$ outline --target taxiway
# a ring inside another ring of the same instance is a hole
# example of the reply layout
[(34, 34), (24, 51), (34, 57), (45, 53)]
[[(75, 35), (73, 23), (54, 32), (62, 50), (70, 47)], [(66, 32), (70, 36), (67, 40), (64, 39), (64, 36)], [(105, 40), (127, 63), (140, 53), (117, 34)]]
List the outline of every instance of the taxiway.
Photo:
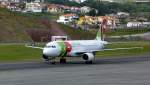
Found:
[(150, 57), (146, 56), (147, 57), (141, 56), (138, 57), (125, 58), (107, 59), (97, 59), (94, 64), (90, 65), (91, 64), (84, 64), (84, 62), (80, 61), (69, 62), (66, 64), (61, 65), (59, 64), (53, 65), (45, 64), (41, 62), (33, 62), (23, 63), (17, 64), (19, 63), (9, 64), (0, 64), (0, 85), (149, 85), (150, 83)]

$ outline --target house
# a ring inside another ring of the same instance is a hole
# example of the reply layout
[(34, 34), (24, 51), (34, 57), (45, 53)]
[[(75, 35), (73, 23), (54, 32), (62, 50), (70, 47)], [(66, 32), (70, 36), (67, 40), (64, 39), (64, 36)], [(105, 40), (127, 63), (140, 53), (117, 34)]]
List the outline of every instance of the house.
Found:
[(10, 3), (7, 7), (7, 9), (11, 10), (12, 11), (21, 11), (21, 8), (18, 6), (21, 4), (17, 3), (12, 3), (14, 2)]
[(42, 6), (40, 3), (32, 2), (28, 3), (26, 3), (25, 10), (22, 12), (42, 12), (43, 7)]
[(21, 2), (21, 0), (9, 0), (10, 2), (17, 3)]
[(149, 0), (94, 0), (97, 1), (101, 1), (108, 2), (113, 3), (111, 2), (120, 3), (133, 2), (140, 3), (145, 3), (150, 2)]
[(46, 2), (44, 1), (46, 0), (34, 0), (34, 2), (39, 3), (41, 2), (42, 3)]
[(114, 25), (116, 20), (116, 18), (111, 16), (99, 16), (97, 17), (99, 22), (102, 22), (105, 18), (107, 21), (107, 25)]
[(89, 13), (91, 10), (91, 8), (87, 6), (83, 6), (82, 8), (81, 6), (81, 13), (84, 14)]
[(0, 2), (7, 2), (14, 3), (27, 2), (27, 0), (0, 0)]
[(80, 12), (82, 10), (78, 7), (73, 6), (69, 9), (73, 12)]
[(127, 25), (128, 28), (132, 28), (145, 27), (149, 27), (150, 26), (150, 22), (128, 22)]
[(48, 4), (47, 7), (47, 12), (54, 13), (59, 13), (63, 12), (63, 8), (55, 4)]
[(130, 16), (130, 14), (125, 12), (118, 12), (117, 15), (118, 18), (126, 18)]
[(98, 25), (103, 22), (104, 19), (108, 20), (107, 21), (107, 25), (111, 28), (115, 28), (116, 26), (116, 18), (115, 17), (107, 16), (99, 16), (95, 17), (89, 16), (83, 16), (85, 17), (80, 17), (79, 22), (78, 20), (78, 25), (82, 25), (86, 23), (87, 24), (92, 26), (97, 25)]
[(56, 21), (59, 23), (67, 24), (68, 23), (72, 22), (73, 20), (78, 18), (79, 17), (75, 14), (67, 14), (60, 16), (58, 20)]
[(141, 22), (128, 22), (127, 25), (128, 29), (129, 28), (139, 27), (143, 25), (142, 24)]
[(19, 7), (21, 3), (20, 4), (20, 0), (1, 0), (0, 3), (0, 7), (6, 8), (12, 11), (21, 11), (21, 8)]
[(0, 1), (0, 7), (4, 8), (8, 8), (7, 7), (9, 4), (9, 2), (5, 1)]
[(73, 1), (78, 3), (82, 3), (86, 1), (87, 0), (70, 0), (68, 1)]

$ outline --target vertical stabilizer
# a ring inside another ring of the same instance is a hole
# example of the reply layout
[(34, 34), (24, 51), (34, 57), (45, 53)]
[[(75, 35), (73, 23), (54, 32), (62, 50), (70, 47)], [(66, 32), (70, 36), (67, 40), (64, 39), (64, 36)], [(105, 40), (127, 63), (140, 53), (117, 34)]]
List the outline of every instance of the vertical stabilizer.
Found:
[(101, 39), (102, 37), (101, 28), (100, 28), (97, 33), (96, 38), (96, 40), (103, 40)]
[(100, 27), (96, 36), (96, 40), (99, 40), (104, 41), (104, 32), (106, 31), (103, 31), (107, 29), (107, 19), (103, 19), (103, 21), (102, 21), (100, 26), (98, 27)]

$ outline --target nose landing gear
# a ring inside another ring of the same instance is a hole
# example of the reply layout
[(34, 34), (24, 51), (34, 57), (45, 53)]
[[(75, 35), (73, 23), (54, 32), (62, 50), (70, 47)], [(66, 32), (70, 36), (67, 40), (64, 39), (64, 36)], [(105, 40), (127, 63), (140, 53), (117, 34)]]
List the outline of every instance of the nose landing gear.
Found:
[(43, 56), (44, 62), (50, 64), (55, 64), (56, 62), (55, 61), (55, 57), (49, 58), (48, 56), (44, 55)]
[[(51, 57), (51, 58), (45, 55), (43, 55), (44, 62), (50, 64), (56, 64), (55, 57)], [(62, 57), (61, 59), (60, 57), (60, 64), (66, 64), (66, 58)]]

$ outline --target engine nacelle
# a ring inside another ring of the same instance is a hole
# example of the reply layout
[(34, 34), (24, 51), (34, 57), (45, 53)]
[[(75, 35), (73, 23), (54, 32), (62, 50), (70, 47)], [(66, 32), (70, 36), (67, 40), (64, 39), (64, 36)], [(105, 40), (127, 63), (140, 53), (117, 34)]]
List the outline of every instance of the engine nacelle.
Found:
[(43, 54), (43, 57), (42, 55), (43, 59), (47, 60), (48, 58), (49, 57)]
[(95, 57), (93, 53), (84, 53), (82, 57), (84, 60), (88, 61), (92, 61), (94, 58)]

